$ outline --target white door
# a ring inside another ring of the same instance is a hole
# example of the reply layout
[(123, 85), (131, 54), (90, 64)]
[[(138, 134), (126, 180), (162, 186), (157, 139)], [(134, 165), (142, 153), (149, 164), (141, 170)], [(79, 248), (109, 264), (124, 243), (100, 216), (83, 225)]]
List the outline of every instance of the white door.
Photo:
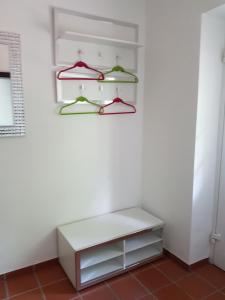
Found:
[[(223, 107), (221, 111), (220, 123), (218, 148), (218, 164), (219, 168), (218, 173), (218, 185), (217, 187), (218, 191), (217, 195), (218, 201), (216, 209), (216, 215), (215, 234), (216, 232), (215, 239), (215, 243), (213, 251), (213, 263), (221, 269), (225, 270), (225, 103), (223, 99)], [(224, 70), (223, 81), (222, 94), (222, 98), (225, 99), (225, 68)]]
[(214, 264), (221, 268), (225, 271), (225, 140), (224, 138), (223, 152), (221, 168), (220, 184), (219, 195), (219, 199), (217, 217), (216, 232), (219, 236), (219, 240), (215, 242), (214, 255)]

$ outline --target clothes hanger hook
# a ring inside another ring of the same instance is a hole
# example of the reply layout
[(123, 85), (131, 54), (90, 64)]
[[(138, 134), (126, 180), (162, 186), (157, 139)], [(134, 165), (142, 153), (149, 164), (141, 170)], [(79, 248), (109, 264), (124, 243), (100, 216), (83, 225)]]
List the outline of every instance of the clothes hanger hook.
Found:
[(120, 88), (116, 87), (116, 95), (119, 99), (119, 89)]
[(83, 53), (81, 49), (79, 49), (78, 52), (79, 61), (82, 61), (82, 53)]
[(119, 65), (119, 55), (116, 55), (116, 65)]
[(85, 89), (84, 83), (83, 85), (82, 83), (79, 87), (80, 93), (81, 98), (83, 96), (83, 92)]

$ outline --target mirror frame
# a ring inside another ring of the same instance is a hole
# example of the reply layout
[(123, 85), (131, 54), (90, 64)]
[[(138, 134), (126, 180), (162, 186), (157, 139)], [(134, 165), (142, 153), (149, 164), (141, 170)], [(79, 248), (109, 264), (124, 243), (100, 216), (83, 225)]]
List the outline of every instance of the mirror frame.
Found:
[(9, 53), (9, 61), (11, 80), (11, 93), (12, 97), (13, 117), (14, 122), (12, 126), (0, 126), (0, 136), (21, 136), (25, 135), (25, 124), (24, 103), (23, 88), (22, 81), (21, 60), (21, 56), (20, 35), (16, 33), (0, 32), (0, 44), (8, 45)]

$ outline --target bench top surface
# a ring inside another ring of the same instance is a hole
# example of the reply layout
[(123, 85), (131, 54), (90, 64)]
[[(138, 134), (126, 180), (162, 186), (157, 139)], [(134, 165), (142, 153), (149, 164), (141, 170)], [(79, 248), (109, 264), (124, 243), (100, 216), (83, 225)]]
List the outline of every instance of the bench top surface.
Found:
[(132, 208), (114, 212), (71, 223), (60, 226), (57, 228), (58, 230), (72, 247), (74, 251), (78, 251), (92, 247), (101, 244), (105, 242), (124, 237), (131, 234), (137, 233), (141, 231), (151, 229), (155, 227), (162, 227), (164, 223), (159, 219), (144, 210), (140, 208)]

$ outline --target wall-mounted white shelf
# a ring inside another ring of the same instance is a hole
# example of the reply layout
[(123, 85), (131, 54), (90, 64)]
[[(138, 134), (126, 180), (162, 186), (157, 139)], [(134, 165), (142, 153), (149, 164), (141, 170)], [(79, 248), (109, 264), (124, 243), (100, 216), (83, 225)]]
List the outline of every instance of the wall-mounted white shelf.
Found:
[[(54, 63), (58, 70), (62, 66), (70, 66), (80, 60), (84, 61), (89, 65), (105, 72), (112, 69), (115, 65), (120, 65), (126, 70), (138, 75), (138, 52), (139, 48), (144, 47), (143, 43), (139, 39), (139, 28), (138, 24), (131, 23), (107, 18), (100, 16), (95, 16), (83, 13), (60, 8), (53, 8), (53, 41)], [(111, 101), (118, 96), (128, 103), (136, 104), (137, 100), (137, 85), (127, 84), (112, 83), (108, 85), (93, 81), (79, 82), (71, 81), (65, 82), (56, 79), (57, 95), (57, 103), (71, 103), (75, 99), (82, 94), (86, 98), (99, 104), (105, 104)], [(80, 73), (85, 70), (83, 68), (76, 69), (75, 73)], [(80, 90), (81, 83), (84, 88)]]
[(59, 261), (76, 289), (80, 290), (86, 287), (126, 271), (133, 267), (155, 259), (161, 256), (163, 248), (162, 243), (162, 234), (163, 222), (140, 208), (133, 208), (124, 210), (69, 224), (58, 227), (58, 247)]
[(57, 39), (57, 40), (62, 39), (78, 41), (83, 42), (94, 43), (98, 44), (109, 45), (117, 47), (122, 47), (134, 49), (139, 48), (144, 46), (140, 44), (135, 42), (124, 40), (117, 39), (104, 37), (102, 36), (86, 34), (76, 32), (66, 31), (60, 35), (59, 36)]

